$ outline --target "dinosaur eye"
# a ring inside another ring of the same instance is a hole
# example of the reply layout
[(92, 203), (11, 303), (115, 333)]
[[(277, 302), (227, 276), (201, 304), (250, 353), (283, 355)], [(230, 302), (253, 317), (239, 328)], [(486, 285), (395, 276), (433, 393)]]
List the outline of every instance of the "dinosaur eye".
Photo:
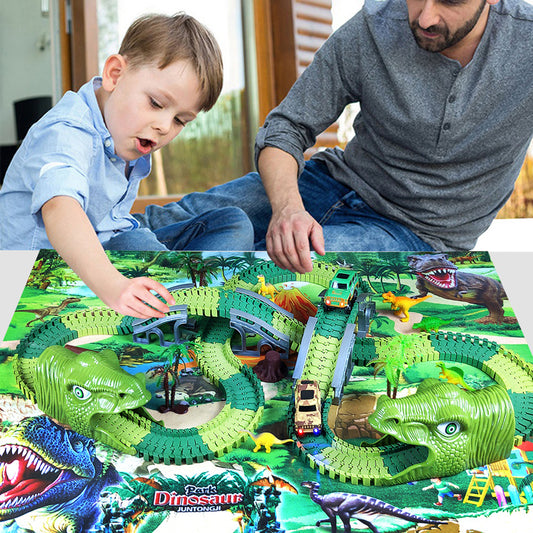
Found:
[(445, 422), (438, 424), (437, 429), (441, 434), (447, 437), (455, 436), (461, 429), (461, 425), (457, 422)]
[(88, 399), (91, 395), (91, 392), (87, 390), (80, 386), (74, 386), (72, 390), (73, 393), (76, 398), (80, 400), (84, 400)]

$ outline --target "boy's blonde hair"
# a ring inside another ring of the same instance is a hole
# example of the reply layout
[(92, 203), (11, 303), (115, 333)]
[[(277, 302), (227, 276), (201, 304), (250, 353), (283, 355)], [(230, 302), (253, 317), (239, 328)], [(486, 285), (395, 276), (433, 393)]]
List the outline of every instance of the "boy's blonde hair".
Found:
[(188, 61), (193, 65), (200, 82), (202, 99), (201, 109), (206, 111), (212, 108), (221, 92), (223, 80), (223, 65), (220, 49), (212, 33), (194, 18), (184, 13), (178, 13), (172, 16), (157, 14), (151, 14), (143, 16), (134, 21), (127, 31), (118, 52), (127, 58), (129, 65), (133, 68), (155, 63), (161, 69), (176, 61), (183, 60)]

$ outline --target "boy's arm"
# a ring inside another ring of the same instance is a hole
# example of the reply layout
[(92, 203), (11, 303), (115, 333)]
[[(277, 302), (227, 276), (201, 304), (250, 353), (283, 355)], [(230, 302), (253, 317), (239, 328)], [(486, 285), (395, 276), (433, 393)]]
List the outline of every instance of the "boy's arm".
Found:
[(266, 237), (267, 250), (271, 259), (279, 266), (288, 270), (304, 273), (312, 270), (312, 263), (310, 255), (310, 244), (317, 253), (321, 255), (325, 253), (322, 228), (305, 209), (298, 187), (297, 179), (298, 167), (296, 160), (289, 154), (275, 147), (265, 147), (261, 152), (258, 159), (258, 169), (272, 208), (272, 218), (269, 225)]
[(174, 300), (166, 288), (158, 282), (144, 277), (129, 279), (119, 273), (109, 260), (86, 214), (77, 200), (68, 196), (56, 196), (45, 203), (41, 210), (43, 220), (49, 240), (52, 245), (67, 263), (94, 293), (107, 305), (119, 313), (139, 318), (162, 317), (170, 309), (149, 291), (153, 290), (162, 296), (169, 304), (173, 304)]

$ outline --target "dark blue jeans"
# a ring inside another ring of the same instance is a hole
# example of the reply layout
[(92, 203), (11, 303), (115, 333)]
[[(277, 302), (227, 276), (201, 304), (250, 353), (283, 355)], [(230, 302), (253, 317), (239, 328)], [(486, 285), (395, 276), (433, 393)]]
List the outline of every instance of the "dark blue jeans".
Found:
[(199, 214), (184, 213), (179, 203), (172, 203), (162, 207), (153, 205), (147, 207), (144, 215), (135, 215), (141, 224), (141, 228), (119, 233), (102, 245), (108, 250), (169, 250), (214, 251), (253, 250), (254, 245), (252, 224), (246, 215), (241, 209), (232, 206), (217, 208), (208, 208), (206, 204)]
[[(320, 162), (309, 161), (299, 179), (299, 187), (306, 209), (323, 227), (326, 249), (332, 251), (421, 251), (432, 250), (431, 246), (422, 240), (404, 225), (380, 215), (368, 206), (356, 192), (335, 180), (329, 175), (326, 165)], [(147, 219), (156, 215), (160, 223), (171, 224), (179, 220), (186, 220), (210, 210), (231, 207), (238, 207), (245, 213), (253, 225), (255, 250), (266, 250), (265, 238), (271, 215), (270, 204), (258, 173), (252, 172), (240, 178), (215, 187), (203, 193), (191, 193), (178, 202), (163, 207), (149, 206), (146, 212)], [(244, 250), (236, 240), (234, 250)]]

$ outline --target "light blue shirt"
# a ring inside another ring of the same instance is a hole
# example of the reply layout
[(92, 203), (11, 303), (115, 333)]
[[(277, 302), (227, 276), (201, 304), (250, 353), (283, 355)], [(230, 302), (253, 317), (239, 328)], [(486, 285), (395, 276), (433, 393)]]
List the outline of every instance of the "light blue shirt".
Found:
[(83, 208), (95, 230), (100, 241), (104, 243), (116, 233), (136, 228), (140, 224), (129, 214), (141, 180), (149, 174), (151, 166), (150, 156), (146, 155), (130, 163), (132, 168), (127, 178), (125, 171), (127, 163), (115, 154), (113, 139), (106, 127), (96, 99), (95, 90), (101, 86), (101, 78), (95, 77), (77, 92), (67, 92), (59, 102), (31, 128), (8, 168), (0, 193), (0, 249), (39, 249), (52, 247), (47, 237), (41, 214), (41, 207), (54, 196), (68, 196), (76, 199)]

